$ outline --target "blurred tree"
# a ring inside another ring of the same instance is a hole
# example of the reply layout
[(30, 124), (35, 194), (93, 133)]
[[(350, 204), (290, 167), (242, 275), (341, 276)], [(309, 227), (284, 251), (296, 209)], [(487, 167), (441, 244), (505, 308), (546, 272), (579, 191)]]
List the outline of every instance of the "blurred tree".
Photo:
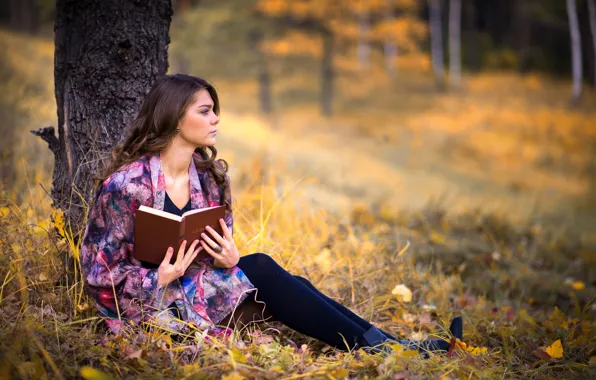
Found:
[(443, 45), (442, 32), (441, 9), (441, 0), (428, 0), (431, 44), (431, 55), (433, 71), (437, 87), (441, 90), (445, 89), (444, 70)]
[(346, 8), (341, 6), (345, 4), (340, 0), (260, 0), (257, 7), (263, 13), (284, 22), (287, 26), (315, 34), (323, 41), (320, 53), (321, 59), (321, 69), (320, 73), (321, 93), (320, 100), (322, 115), (328, 117), (332, 116), (334, 66), (334, 58), (336, 46), (337, 32), (343, 28), (342, 22), (345, 18)]
[(449, 23), (449, 76), (450, 84), (456, 87), (460, 87), (461, 83), (461, 0), (450, 0)]
[(127, 126), (136, 113), (145, 95), (157, 77), (167, 72), (167, 48), (169, 41), (169, 29), (172, 12), (170, 0), (156, 0), (149, 2), (124, 2), (117, 0), (58, 0), (56, 6), (55, 39), (55, 90), (58, 118), (58, 137), (55, 136), (53, 126), (33, 132), (47, 142), (55, 158), (52, 188), (53, 205), (63, 210), (75, 234), (79, 232), (84, 218), (84, 205), (90, 199), (95, 178), (113, 146), (121, 140)]
[(256, 78), (258, 85), (258, 105), (261, 112), (268, 114), (273, 110), (271, 91), (272, 91), (271, 58), (265, 43), (266, 35), (278, 35), (281, 29), (277, 23), (267, 18), (255, 9), (257, 0), (201, 0), (196, 7), (191, 6), (181, 17), (185, 20), (175, 23), (172, 27), (173, 44), (170, 50), (177, 60), (184, 59), (188, 64), (188, 70), (203, 76), (224, 77), (230, 80), (243, 79), (249, 76)]
[(593, 56), (592, 60), (593, 66), (593, 87), (596, 88), (596, 0), (588, 0), (589, 19), (590, 23), (590, 28), (592, 40), (593, 48)]
[[(390, 77), (394, 77), (396, 73), (397, 68), (396, 63), (398, 53), (398, 49), (397, 44), (395, 40), (389, 36), (385, 37), (383, 42), (385, 63), (385, 68), (386, 74)], [(385, 0), (384, 21), (387, 25), (392, 25), (395, 21), (395, 11), (392, 0)]]
[(33, 34), (37, 31), (37, 8), (34, 0), (9, 0), (10, 12), (10, 25), (11, 29)]
[(387, 0), (379, 3), (370, 11), (375, 15), (374, 19), (377, 20), (373, 25), (371, 35), (371, 41), (375, 44), (382, 45), (382, 49), (385, 57), (385, 69), (389, 77), (394, 75), (397, 63), (397, 55), (398, 47), (402, 55), (412, 53), (416, 54), (422, 51), (423, 41), (426, 41), (428, 36), (428, 28), (426, 22), (419, 17), (420, 7), (420, 2), (416, 0)]
[(371, 22), (370, 18), (371, 18), (369, 6), (369, 2), (366, 0), (362, 0), (362, 5), (358, 12), (359, 19), (358, 22), (358, 60), (360, 69), (364, 70), (368, 70), (370, 65), (371, 46), (370, 37)]
[(574, 104), (578, 104), (582, 93), (582, 62), (581, 39), (579, 24), (577, 13), (576, 0), (567, 0), (567, 10), (569, 21), (569, 27), (571, 43), (572, 63), (572, 77), (573, 81), (572, 94), (572, 100)]

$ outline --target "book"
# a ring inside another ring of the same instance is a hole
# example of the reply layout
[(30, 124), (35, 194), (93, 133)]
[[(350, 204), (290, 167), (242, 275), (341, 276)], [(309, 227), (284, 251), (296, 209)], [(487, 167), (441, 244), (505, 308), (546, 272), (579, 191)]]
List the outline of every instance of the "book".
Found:
[[(206, 227), (210, 226), (222, 237), (223, 233), (219, 220), (225, 216), (225, 205), (187, 211), (180, 216), (150, 207), (141, 205), (135, 215), (134, 248), (133, 255), (135, 259), (148, 263), (159, 265), (163, 260), (169, 246), (174, 248), (171, 263), (175, 262), (180, 246), (184, 240), (187, 240), (186, 251), (195, 239), (203, 240), (200, 234), (206, 231)], [(195, 262), (211, 256), (203, 249), (196, 255)], [(200, 242), (195, 248), (201, 247)]]

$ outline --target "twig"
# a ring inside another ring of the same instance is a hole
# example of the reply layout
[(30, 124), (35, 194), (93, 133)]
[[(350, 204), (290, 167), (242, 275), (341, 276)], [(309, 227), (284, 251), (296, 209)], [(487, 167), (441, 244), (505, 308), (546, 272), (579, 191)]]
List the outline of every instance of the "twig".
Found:
[(36, 136), (41, 137), (41, 139), (48, 143), (48, 146), (52, 153), (56, 154), (58, 150), (59, 146), (59, 141), (55, 134), (55, 130), (53, 126), (47, 126), (49, 127), (39, 128), (37, 131), (33, 130), (29, 132)]

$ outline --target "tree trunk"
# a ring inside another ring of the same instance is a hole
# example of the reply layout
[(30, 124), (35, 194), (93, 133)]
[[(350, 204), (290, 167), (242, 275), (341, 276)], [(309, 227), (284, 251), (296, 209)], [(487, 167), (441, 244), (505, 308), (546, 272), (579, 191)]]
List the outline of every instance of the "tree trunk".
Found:
[(440, 0), (429, 0), (429, 18), (430, 26), (431, 48), (432, 66), (436, 84), (440, 90), (444, 90), (444, 64), (443, 51), (442, 36), (441, 13), (441, 5)]
[(358, 16), (358, 58), (359, 66), (361, 70), (368, 70), (369, 66), (371, 49), (370, 42), (370, 15), (368, 9), (363, 9)]
[(251, 47), (255, 53), (257, 64), (257, 79), (259, 91), (259, 100), (261, 113), (270, 114), (272, 110), (271, 95), (271, 79), (267, 57), (261, 45), (264, 39), (263, 31), (256, 28), (249, 32), (249, 42)]
[(582, 93), (582, 63), (581, 40), (576, 4), (575, 0), (567, 0), (567, 12), (568, 14), (572, 54), (572, 74), (573, 78), (572, 97), (573, 104), (578, 104)]
[(590, 29), (592, 37), (593, 49), (593, 62), (594, 66), (593, 71), (594, 69), (593, 76), (593, 85), (596, 89), (596, 0), (588, 0), (588, 4), (590, 24)]
[(480, 63), (478, 47), (477, 15), (475, 4), (471, 1), (467, 1), (463, 3), (464, 9), (465, 30), (464, 37), (466, 67), (470, 70), (475, 72), (480, 70)]
[(63, 210), (75, 233), (80, 232), (84, 216), (84, 207), (90, 198), (95, 176), (103, 169), (101, 164), (109, 157), (108, 153), (124, 136), (126, 127), (136, 114), (145, 95), (155, 80), (168, 71), (167, 51), (172, 10), (170, 0), (154, 0), (150, 2), (137, 2), (113, 0), (58, 0), (56, 6), (55, 37), (55, 93), (58, 117), (58, 140), (53, 134), (53, 130), (46, 134), (44, 140), (48, 141), (55, 156), (55, 162), (51, 195), (55, 206)]
[(326, 32), (322, 34), (323, 42), (322, 62), (321, 69), (321, 110), (324, 117), (332, 117), (333, 86), (334, 73), (333, 68), (334, 42), (334, 35), (330, 32)]
[(515, 26), (512, 37), (514, 46), (517, 48), (519, 59), (518, 69), (520, 73), (525, 74), (530, 68), (530, 59), (532, 46), (531, 42), (532, 22), (533, 22), (529, 8), (533, 5), (531, 2), (522, 2), (517, 4), (514, 8)]
[(449, 76), (450, 84), (460, 88), (461, 84), (461, 0), (450, 0), (449, 29), (449, 61), (450, 69)]
[[(396, 60), (398, 52), (396, 43), (394, 38), (390, 37), (385, 39), (384, 44), (384, 53), (386, 73), (391, 78), (395, 77), (396, 71)], [(393, 8), (391, 0), (386, 0), (386, 7), (384, 15), (385, 21), (388, 23), (392, 23), (394, 20)]]

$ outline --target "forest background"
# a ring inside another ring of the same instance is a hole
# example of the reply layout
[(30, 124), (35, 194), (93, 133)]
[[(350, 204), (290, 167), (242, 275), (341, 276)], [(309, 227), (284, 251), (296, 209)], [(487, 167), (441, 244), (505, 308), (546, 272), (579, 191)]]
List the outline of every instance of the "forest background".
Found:
[(68, 225), (50, 197), (54, 157), (44, 141), (28, 132), (56, 124), (56, 99), (54, 93), (54, 0), (11, 0), (0, 4), (0, 89), (0, 172), (2, 180), (0, 199), (0, 324), (2, 361), (0, 371), (25, 377), (49, 376), (99, 378), (161, 374), (168, 376), (248, 378), (381, 376), (395, 378), (437, 377), (593, 377), (596, 363), (595, 291), (596, 287), (596, 12), (593, 0), (504, 1), (422, 0), (179, 0), (172, 3), (174, 13), (170, 28), (169, 71), (202, 76), (215, 84), (222, 101), (221, 137), (218, 141), (219, 155), (230, 163), (237, 225), (236, 242), (242, 253), (267, 252), (290, 271), (308, 277), (325, 292), (381, 327), (411, 339), (443, 333), (440, 327), (455, 314), (465, 316), (465, 346), (458, 343), (448, 355), (421, 360), (400, 352), (385, 358), (358, 353), (339, 353), (281, 326), (238, 331), (231, 342), (206, 342), (198, 335), (176, 343), (161, 331), (129, 332), (110, 338), (81, 287), (76, 236), (84, 222)]

